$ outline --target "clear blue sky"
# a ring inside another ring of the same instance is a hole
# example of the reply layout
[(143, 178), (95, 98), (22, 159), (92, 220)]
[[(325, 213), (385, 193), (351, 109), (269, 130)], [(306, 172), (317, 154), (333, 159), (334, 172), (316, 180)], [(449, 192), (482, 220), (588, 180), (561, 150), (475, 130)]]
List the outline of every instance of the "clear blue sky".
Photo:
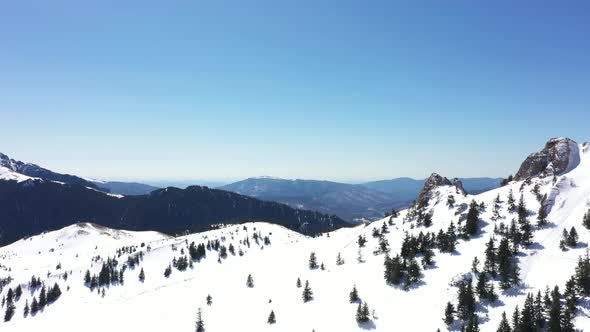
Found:
[(404, 3), (393, 1), (111, 1), (24, 1), (5, 1), (0, 6), (0, 150), (18, 159), (34, 162), (62, 172), (107, 179), (204, 179), (227, 180), (259, 175), (356, 181), (407, 176), (421, 178), (435, 171), (448, 176), (504, 176), (515, 171), (522, 159), (552, 136), (568, 136), (580, 141), (590, 140), (590, 3), (586, 1), (495, 1), (484, 4), (478, 1), (408, 1)]

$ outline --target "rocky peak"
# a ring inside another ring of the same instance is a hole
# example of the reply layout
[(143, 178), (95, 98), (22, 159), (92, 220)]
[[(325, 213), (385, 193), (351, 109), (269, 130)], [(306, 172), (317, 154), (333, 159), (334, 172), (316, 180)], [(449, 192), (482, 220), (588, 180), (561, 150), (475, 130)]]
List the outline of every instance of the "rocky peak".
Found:
[(429, 201), (432, 196), (432, 191), (437, 188), (443, 186), (455, 186), (458, 192), (464, 195), (465, 193), (462, 183), (459, 179), (456, 178), (451, 181), (447, 178), (440, 175), (436, 173), (432, 173), (429, 178), (425, 181), (424, 185), (420, 191), (417, 200), (418, 204), (425, 205)]
[(574, 141), (568, 138), (551, 138), (545, 145), (541, 151), (530, 154), (521, 165), (514, 178), (517, 181), (540, 175), (558, 175), (566, 173), (570, 171), (578, 165), (580, 161), (578, 144)]

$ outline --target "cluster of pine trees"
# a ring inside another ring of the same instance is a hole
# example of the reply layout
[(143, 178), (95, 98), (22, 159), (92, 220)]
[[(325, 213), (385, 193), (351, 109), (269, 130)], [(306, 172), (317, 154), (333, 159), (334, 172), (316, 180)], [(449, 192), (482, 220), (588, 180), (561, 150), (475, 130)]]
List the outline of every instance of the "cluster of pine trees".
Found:
[(105, 287), (103, 286), (122, 284), (124, 283), (124, 274), (126, 270), (127, 266), (123, 264), (119, 270), (118, 265), (118, 261), (114, 258), (108, 258), (107, 261), (103, 262), (101, 269), (97, 275), (91, 275), (89, 270), (86, 271), (84, 279), (84, 284), (92, 290), (97, 287)]
[(562, 238), (560, 241), (559, 246), (562, 251), (566, 251), (566, 246), (571, 248), (575, 248), (577, 246), (578, 242), (578, 235), (576, 230), (575, 227), (572, 227), (569, 232), (564, 227), (562, 234)]

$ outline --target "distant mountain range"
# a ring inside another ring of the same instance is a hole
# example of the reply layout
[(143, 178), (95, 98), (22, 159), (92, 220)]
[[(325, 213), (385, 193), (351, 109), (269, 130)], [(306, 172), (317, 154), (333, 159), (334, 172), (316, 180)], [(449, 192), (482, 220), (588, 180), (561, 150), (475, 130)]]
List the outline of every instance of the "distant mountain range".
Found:
[(127, 195), (141, 195), (148, 194), (155, 190), (160, 188), (146, 184), (134, 182), (106, 181), (93, 181), (98, 187), (107, 191), (114, 194)]
[[(315, 234), (351, 225), (337, 216), (331, 216), (312, 211), (296, 209), (284, 204), (269, 202), (227, 191), (197, 186), (180, 189), (172, 187), (154, 190), (150, 194), (125, 196), (108, 193), (92, 182), (76, 176), (59, 174), (35, 165), (19, 162), (1, 154), (0, 176), (0, 245), (9, 243), (23, 237), (61, 228), (79, 222), (94, 222), (105, 226), (135, 230), (153, 230), (170, 234), (207, 230), (220, 224), (232, 224), (250, 221), (264, 221), (281, 225), (304, 234)], [(123, 188), (130, 190), (128, 186), (119, 184), (114, 186), (110, 184), (111, 188)], [(136, 189), (147, 187), (134, 185)], [(29, 175), (24, 174), (19, 171), (27, 171)]]
[[(385, 212), (406, 207), (413, 201), (424, 184), (425, 180), (419, 180), (408, 178), (401, 178), (377, 181), (360, 184), (350, 184), (327, 181), (309, 180), (291, 180), (267, 177), (251, 178), (220, 187), (222, 189), (265, 200), (281, 202), (294, 207), (318, 211), (329, 214), (334, 214), (350, 221), (357, 221), (361, 219), (377, 219), (383, 217)], [(499, 187), (501, 178), (462, 178), (463, 186), (468, 193), (476, 194)]]

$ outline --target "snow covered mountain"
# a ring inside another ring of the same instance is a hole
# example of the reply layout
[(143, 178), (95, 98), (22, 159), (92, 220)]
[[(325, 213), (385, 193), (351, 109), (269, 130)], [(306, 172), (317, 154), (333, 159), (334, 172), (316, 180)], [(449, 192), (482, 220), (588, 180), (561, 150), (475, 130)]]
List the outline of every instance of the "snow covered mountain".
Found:
[[(344, 228), (315, 237), (307, 237), (277, 225), (256, 222), (177, 237), (154, 232), (130, 232), (84, 223), (18, 241), (0, 249), (0, 295), (6, 300), (3, 309), (14, 314), (9, 321), (0, 324), (2, 331), (32, 331), (38, 329), (68, 331), (138, 330), (143, 331), (194, 331), (199, 309), (206, 331), (433, 331), (439, 330), (496, 331), (501, 324), (503, 311), (510, 318), (518, 305), (518, 324), (522, 331), (533, 330), (530, 324), (543, 323), (546, 330), (572, 331), (568, 325), (571, 321), (579, 330), (590, 330), (590, 261), (578, 260), (586, 255), (590, 232), (590, 143), (572, 144), (566, 139), (555, 139), (548, 146), (569, 146), (568, 154), (559, 153), (534, 163), (523, 163), (518, 173), (527, 175), (500, 188), (477, 195), (466, 195), (459, 184), (436, 174), (429, 178), (414, 205), (395, 216), (352, 228)], [(43, 286), (50, 291), (52, 303), (39, 306)], [(449, 310), (447, 325), (443, 320), (449, 303), (458, 313)], [(358, 292), (358, 300), (350, 295), (354, 287)], [(34, 300), (38, 309), (33, 315), (31, 308)], [(366, 313), (359, 303), (367, 304)]]
[[(377, 220), (382, 218), (385, 213), (395, 209), (406, 208), (416, 197), (426, 180), (419, 180), (404, 178), (371, 182), (360, 184), (352, 184), (327, 181), (297, 179), (293, 180), (268, 177), (257, 177), (243, 180), (220, 187), (222, 189), (266, 200), (281, 202), (294, 207), (318, 211), (324, 213), (337, 215), (349, 221), (362, 220)], [(461, 179), (467, 191), (471, 193), (478, 193), (499, 187), (500, 179), (482, 178)]]
[(32, 163), (27, 163), (13, 159), (2, 153), (0, 153), (0, 180), (16, 180), (20, 182), (32, 179), (32, 178), (41, 179), (73, 185), (79, 185), (95, 189), (99, 188), (92, 182), (73, 175), (57, 173)]

